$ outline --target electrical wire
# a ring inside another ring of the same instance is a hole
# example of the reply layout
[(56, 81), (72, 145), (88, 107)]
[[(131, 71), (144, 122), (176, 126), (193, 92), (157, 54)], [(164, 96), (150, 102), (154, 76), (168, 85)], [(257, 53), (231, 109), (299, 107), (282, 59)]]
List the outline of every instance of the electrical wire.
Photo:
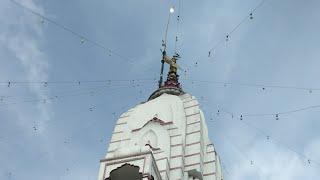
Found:
[(223, 112), (227, 114), (232, 116), (233, 117), (238, 117), (242, 118), (247, 117), (258, 117), (269, 116), (276, 117), (277, 121), (279, 119), (279, 115), (286, 115), (295, 113), (303, 111), (311, 110), (312, 109), (316, 109), (320, 108), (320, 105), (316, 105), (312, 106), (308, 106), (296, 109), (286, 111), (282, 111), (271, 113), (234, 113), (227, 111), (226, 112), (223, 108), (219, 109), (218, 110), (218, 111)]
[(114, 80), (116, 79), (97, 80), (77, 80), (71, 81), (73, 80), (67, 81), (9, 81), (0, 81), (0, 85), (5, 85), (8, 87), (10, 87), (14, 85), (33, 85), (31, 84), (40, 85), (38, 84), (45, 86), (45, 87), (49, 85), (50, 84), (55, 84), (53, 85), (60, 84), (66, 84), (79, 85), (93, 83), (106, 83), (123, 82), (130, 82), (132, 83), (137, 82), (152, 81), (156, 81), (156, 79), (154, 78), (152, 79), (120, 79)]
[[(0, 108), (2, 107), (6, 107), (10, 105), (16, 105), (24, 103), (35, 103), (39, 102), (46, 103), (52, 102), (58, 99), (71, 97), (75, 97), (85, 95), (95, 95), (99, 93), (101, 91), (107, 88), (110, 88), (110, 86), (100, 86), (102, 87), (96, 88), (96, 89), (84, 92), (71, 93), (67, 94), (56, 94), (49, 97), (39, 98), (35, 99), (31, 99), (23, 100), (19, 102), (1, 103), (0, 104)], [(116, 88), (124, 88), (133, 87), (128, 85), (126, 86), (119, 86)]]
[(239, 29), (241, 25), (245, 23), (248, 19), (253, 19), (251, 18), (253, 14), (253, 13), (263, 6), (267, 0), (261, 0), (259, 4), (258, 4), (251, 10), (249, 14), (244, 17), (238, 24), (235, 25), (233, 29), (226, 34), (226, 37), (222, 38), (217, 43), (217, 44), (210, 49), (209, 52), (214, 52), (215, 49), (219, 46), (225, 41), (228, 41), (230, 37), (235, 31)]
[(81, 40), (81, 43), (84, 43), (85, 41), (89, 42), (95, 46), (109, 53), (109, 55), (113, 54), (113, 55), (117, 56), (121, 59), (126, 61), (127, 62), (132, 62), (134, 61), (129, 58), (128, 58), (117, 52), (116, 51), (106, 47), (102, 44), (85, 36), (58, 22), (47, 17), (20, 3), (14, 0), (9, 0), (13, 3), (22, 8), (39, 17), (49, 22), (65, 31), (69, 32), (70, 33), (75, 36)]
[[(102, 103), (97, 105), (97, 104), (93, 106), (89, 106), (88, 110), (91, 112), (94, 110), (92, 109), (97, 109), (97, 107), (103, 105), (107, 103)], [(92, 91), (87, 93), (87, 94), (91, 94), (90, 95), (94, 93), (96, 95), (101, 95), (103, 91), (103, 89), (97, 89), (97, 91), (93, 92)], [(7, 139), (8, 139), (9, 135), (7, 138), (2, 137), (4, 136), (2, 134), (0, 137), (0, 142), (8, 142), (4, 140)], [(83, 95), (87, 95), (84, 93), (83, 94), (79, 94), (70, 96), (65, 96), (62, 98), (73, 97)], [(47, 121), (46, 123), (47, 127), (48, 125), (52, 125), (52, 123), (57, 123), (57, 121)], [(122, 93), (119, 91), (113, 91), (114, 92), (111, 92), (113, 98), (114, 96), (114, 95)], [(38, 130), (38, 126), (36, 125), (34, 125), (33, 130), (36, 132)], [(16, 134), (20, 133), (20, 132), (25, 129), (21, 129), (17, 131), (11, 134)], [(101, 121), (95, 121), (95, 123), (91, 123), (90, 127), (93, 124), (100, 122)], [(123, 110), (124, 108), (130, 106), (128, 105), (125, 106), (120, 109)], [(88, 128), (87, 126), (84, 128), (82, 129), (86, 129)], [(69, 139), (73, 138), (71, 137), (73, 136), (69, 136)], [(79, 131), (82, 132), (84, 131)], [(127, 88), (126, 86), (125, 88)], [(114, 114), (115, 116), (115, 113)]]
[[(241, 120), (237, 122), (240, 122), (244, 124), (248, 127), (253, 129), (260, 133), (262, 135), (268, 138), (268, 140), (273, 140), (270, 142), (274, 142), (276, 144), (280, 145), (293, 152), (304, 159), (308, 161), (309, 165), (312, 162), (318, 166), (320, 167), (320, 163), (310, 158), (304, 154), (296, 150), (285, 143), (284, 143), (276, 138), (269, 135), (263, 130), (254, 126), (250, 123), (243, 120)], [(235, 121), (228, 118), (226, 118), (228, 120), (233, 121)]]
[(179, 36), (180, 34), (180, 24), (181, 18), (182, 4), (182, 0), (179, 0), (178, 10), (177, 21), (176, 33), (175, 37), (175, 41), (174, 48), (175, 54), (178, 54), (178, 42), (180, 38)]
[(190, 83), (202, 83), (213, 84), (217, 84), (225, 86), (225, 87), (230, 86), (236, 86), (253, 87), (258, 87), (263, 89), (261, 90), (266, 90), (266, 88), (284, 89), (302, 90), (307, 91), (310, 93), (311, 93), (314, 91), (320, 91), (320, 88), (309, 87), (311, 88), (305, 87), (292, 86), (276, 85), (260, 84), (250, 83), (246, 83), (228, 82), (218, 81), (200, 80), (189, 79), (185, 79), (183, 80), (190, 81), (192, 82)]

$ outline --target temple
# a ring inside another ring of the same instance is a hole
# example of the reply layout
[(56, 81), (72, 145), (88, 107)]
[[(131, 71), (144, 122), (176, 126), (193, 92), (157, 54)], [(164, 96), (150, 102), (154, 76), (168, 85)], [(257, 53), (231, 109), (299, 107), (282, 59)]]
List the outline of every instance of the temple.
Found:
[(208, 136), (208, 131), (203, 113), (199, 107), (199, 103), (195, 97), (183, 91), (179, 81), (177, 60), (177, 56), (170, 58), (164, 51), (163, 55), (161, 73), (163, 72), (163, 66), (164, 62), (168, 63), (170, 66), (166, 81), (162, 84), (162, 76), (159, 82), (159, 88), (151, 94), (147, 101), (130, 109), (119, 117), (115, 126), (108, 148), (106, 155), (100, 162), (100, 167), (98, 180), (166, 180), (222, 180), (223, 177), (220, 164), (220, 160), (214, 147)]

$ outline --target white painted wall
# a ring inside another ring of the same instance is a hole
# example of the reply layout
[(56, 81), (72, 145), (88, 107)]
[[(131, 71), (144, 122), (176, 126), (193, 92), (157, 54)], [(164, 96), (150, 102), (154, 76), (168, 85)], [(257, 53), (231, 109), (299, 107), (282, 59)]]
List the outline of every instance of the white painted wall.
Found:
[[(155, 167), (150, 169), (150, 171), (159, 171), (163, 180), (168, 179), (182, 179), (186, 180), (190, 179), (189, 175), (200, 175), (205, 180), (222, 180), (222, 175), (220, 165), (220, 161), (212, 144), (208, 137), (208, 131), (203, 112), (199, 109), (199, 104), (195, 97), (188, 94), (177, 96), (164, 94), (159, 97), (143, 104), (140, 104), (121, 115), (117, 122), (111, 139), (106, 157), (106, 162), (108, 162), (108, 158), (115, 158), (140, 152), (147, 150), (152, 151), (154, 158)], [(108, 173), (113, 170), (111, 165), (106, 172), (101, 170), (107, 163), (101, 163), (100, 174), (99, 178), (102, 177), (101, 173)], [(149, 149), (145, 144), (149, 143), (154, 149)], [(136, 160), (137, 165), (141, 166), (141, 161)]]

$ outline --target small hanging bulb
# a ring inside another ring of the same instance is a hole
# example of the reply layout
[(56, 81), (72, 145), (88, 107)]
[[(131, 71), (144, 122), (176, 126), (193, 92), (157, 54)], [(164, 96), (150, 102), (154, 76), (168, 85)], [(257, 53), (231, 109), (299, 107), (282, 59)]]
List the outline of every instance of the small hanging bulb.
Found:
[(250, 18), (252, 21), (253, 17), (253, 13), (250, 13)]
[(45, 20), (42, 16), (40, 20), (41, 24), (44, 24), (45, 22)]
[(265, 90), (265, 87), (263, 87), (262, 90)]
[(81, 38), (81, 42), (80, 40), (81, 44), (83, 44), (85, 43), (85, 40), (82, 36)]
[(229, 40), (229, 35), (226, 35), (226, 42), (230, 41)]
[(208, 56), (209, 57), (211, 57), (211, 51), (209, 51)]
[(9, 80), (7, 87), (8, 85), (8, 89), (11, 85), (11, 82)]
[(218, 117), (220, 114), (220, 110), (218, 110), (216, 114), (217, 114)]
[(280, 115), (276, 114), (276, 120), (279, 120), (279, 116)]
[(240, 120), (243, 120), (243, 115), (241, 115), (240, 118)]
[(175, 10), (174, 11), (174, 7), (171, 7), (170, 9), (170, 13), (173, 14)]
[(43, 86), (46, 87), (47, 87), (48, 83), (46, 82), (44, 82)]
[(311, 160), (309, 158), (308, 160), (308, 164), (311, 164)]
[(3, 102), (4, 98), (4, 96), (1, 96), (0, 98), (0, 102)]

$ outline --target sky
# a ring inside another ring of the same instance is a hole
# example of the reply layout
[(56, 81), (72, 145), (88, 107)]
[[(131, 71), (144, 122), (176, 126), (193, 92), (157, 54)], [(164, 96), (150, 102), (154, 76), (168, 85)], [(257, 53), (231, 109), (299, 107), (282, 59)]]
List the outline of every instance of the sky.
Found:
[[(106, 47), (112, 49), (112, 53), (107, 52), (87, 40), (80, 38), (48, 21), (27, 11), (9, 0), (0, 0), (0, 7), (0, 179), (68, 180), (72, 179), (85, 180), (97, 179), (100, 159), (105, 156), (109, 140), (117, 118), (128, 109), (146, 100), (157, 87), (156, 81), (159, 77), (161, 54), (160, 50), (170, 7), (174, 6), (176, 10), (171, 19), (168, 34), (168, 53), (173, 55), (175, 37), (177, 30), (178, 0), (118, 0), (71, 0), (67, 1), (21, 0), (17, 1), (25, 6)], [(177, 48), (181, 58), (178, 62), (186, 72), (180, 72), (180, 81), (185, 91), (197, 97), (205, 114), (210, 136), (222, 161), (225, 180), (315, 180), (320, 176), (320, 132), (319, 109), (313, 108), (286, 114), (279, 114), (277, 121), (276, 114), (320, 104), (319, 63), (320, 2), (316, 0), (284, 0), (280, 1), (268, 0), (253, 13), (253, 19), (247, 18), (236, 31), (231, 34), (228, 41), (224, 40), (227, 34), (261, 2), (257, 0), (212, 0), (190, 1), (182, 0)], [(264, 116), (245, 116), (240, 120), (241, 114), (272, 114)], [(269, 86), (283, 86), (302, 87), (306, 89), (278, 88)], [(241, 86), (245, 83), (265, 85), (257, 87)], [(209, 58), (208, 52), (212, 47), (216, 47)], [(11, 83), (8, 87), (8, 82), (36, 82), (34, 83)], [(227, 82), (225, 83), (208, 83), (203, 81)], [(64, 81), (75, 83), (50, 83)], [(128, 80), (126, 81), (104, 81), (106, 80)]]

